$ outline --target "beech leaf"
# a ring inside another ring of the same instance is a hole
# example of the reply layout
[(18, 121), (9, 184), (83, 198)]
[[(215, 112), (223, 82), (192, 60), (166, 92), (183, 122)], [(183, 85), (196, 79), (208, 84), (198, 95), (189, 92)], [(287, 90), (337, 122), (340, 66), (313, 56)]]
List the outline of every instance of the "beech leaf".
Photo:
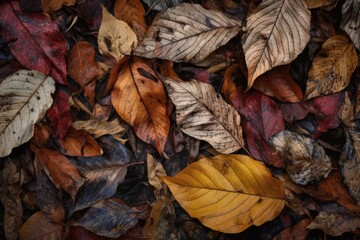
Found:
[(34, 132), (34, 124), (39, 121), (44, 117), (46, 112), (50, 107), (53, 101), (51, 95), (55, 90), (55, 83), (53, 79), (35, 70), (31, 71), (25, 70), (20, 70), (4, 79), (0, 86), (0, 158), (10, 154), (13, 148), (17, 147), (31, 139)]
[(326, 154), (324, 149), (314, 140), (307, 136), (301, 135), (295, 132), (285, 130), (271, 137), (269, 143), (275, 148), (286, 163), (286, 169), (294, 183), (305, 185), (313, 181), (319, 180), (328, 176), (332, 168), (331, 161)]
[(360, 50), (360, 13), (359, 15), (360, 7), (360, 1), (356, 0), (346, 0), (342, 5), (342, 10), (341, 29), (343, 29), (350, 37), (350, 38), (357, 49)]
[(153, 145), (157, 149), (159, 153), (163, 153), (170, 127), (170, 121), (167, 115), (167, 109), (166, 105), (167, 99), (164, 87), (161, 82), (151, 68), (144, 63), (141, 59), (136, 59), (130, 64), (124, 59), (122, 59), (122, 65), (118, 74), (117, 80), (111, 94), (111, 100), (114, 107), (122, 119), (131, 125), (134, 129), (137, 136), (142, 140)]
[(321, 51), (315, 56), (308, 76), (308, 80), (306, 84), (306, 92), (304, 98), (308, 99), (319, 96), (339, 92), (348, 86), (349, 82), (358, 62), (357, 52), (354, 46), (346, 36), (336, 35), (329, 38), (323, 43)]
[(225, 44), (241, 30), (242, 23), (228, 17), (221, 12), (204, 8), (200, 5), (196, 4), (183, 3), (159, 13), (148, 30), (141, 44), (134, 50), (134, 54), (148, 58), (159, 58), (171, 60), (177, 62), (181, 61), (195, 63), (200, 62), (216, 49)]
[(222, 153), (231, 153), (236, 151), (244, 146), (244, 142), (242, 134), (242, 130), (240, 124), (240, 116), (236, 110), (231, 105), (227, 104), (223, 98), (219, 95), (216, 92), (211, 85), (194, 80), (187, 82), (179, 81), (175, 81), (167, 77), (164, 81), (170, 97), (176, 108), (176, 122), (180, 129), (185, 133), (197, 139), (203, 140), (209, 143), (218, 151)]
[(270, 171), (261, 163), (245, 155), (219, 155), (211, 158), (203, 158), (198, 161), (193, 163), (173, 177), (165, 177), (163, 178), (178, 202), (188, 213), (192, 217), (198, 218), (202, 224), (217, 231), (228, 233), (237, 233), (243, 231), (253, 225), (258, 226), (277, 217), (285, 205), (284, 194), (284, 190), (282, 182), (272, 176)]
[(296, 1), (290, 0), (265, 0), (260, 3), (253, 12), (250, 13), (247, 19), (246, 33), (243, 37), (243, 46), (246, 62), (248, 69), (248, 90), (252, 85), (257, 77), (276, 66), (287, 64), (294, 60), (304, 49), (310, 38), (310, 12), (307, 7), (305, 0), (300, 0)]

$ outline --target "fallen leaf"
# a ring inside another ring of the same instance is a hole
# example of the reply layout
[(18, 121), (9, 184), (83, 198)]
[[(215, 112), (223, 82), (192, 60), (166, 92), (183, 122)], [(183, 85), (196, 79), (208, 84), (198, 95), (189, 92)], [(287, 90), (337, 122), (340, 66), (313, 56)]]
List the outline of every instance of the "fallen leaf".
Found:
[(350, 38), (357, 49), (360, 50), (360, 13), (359, 15), (360, 7), (360, 2), (357, 0), (346, 0), (342, 5), (342, 13), (341, 26), (340, 24), (341, 29), (345, 31), (350, 37)]
[(310, 9), (321, 8), (325, 8), (327, 11), (330, 8), (335, 7), (338, 1), (339, 0), (306, 0), (308, 8)]
[(85, 228), (101, 236), (112, 238), (118, 237), (123, 234), (129, 229), (136, 225), (138, 221), (138, 217), (139, 213), (131, 209), (131, 208), (124, 204), (111, 199), (107, 199), (99, 202), (94, 205), (83, 215), (81, 219), (72, 224), (75, 226), (80, 226)]
[(286, 170), (294, 182), (298, 184), (305, 185), (310, 182), (319, 180), (328, 176), (332, 168), (331, 161), (323, 148), (317, 142), (310, 138), (310, 137), (286, 130), (285, 130), (271, 137), (269, 142), (278, 152), (285, 161), (286, 165)]
[(145, 33), (148, 27), (147, 24), (145, 20), (145, 10), (140, 0), (116, 0), (115, 4), (114, 5), (114, 16), (119, 19), (126, 22), (133, 29), (137, 36), (140, 42), (144, 37)]
[(84, 184), (85, 180), (80, 174), (76, 167), (63, 155), (59, 152), (45, 148), (39, 148), (32, 144), (31, 149), (35, 154), (37, 158), (40, 163), (44, 168), (46, 172), (54, 184), (62, 189), (70, 195), (73, 200), (74, 200), (81, 186)]
[(158, 191), (160, 191), (162, 187), (162, 182), (161, 178), (167, 175), (161, 163), (154, 158), (151, 154), (147, 153), (147, 157), (146, 160), (147, 164), (148, 182)]
[(137, 36), (129, 26), (128, 24), (123, 21), (116, 19), (112, 14), (108, 12), (104, 6), (102, 6), (102, 20), (99, 31), (98, 36), (98, 44), (100, 53), (104, 55), (108, 55), (113, 57), (117, 61), (121, 59), (125, 55), (129, 55), (130, 53), (138, 44)]
[(76, 2), (76, 0), (60, 0), (62, 1), (54, 0), (41, 0), (42, 6), (42, 10), (45, 12), (51, 12), (59, 10), (63, 5), (68, 6), (73, 6)]
[(206, 141), (212, 145), (216, 150), (222, 153), (231, 153), (236, 151), (243, 147), (244, 143), (242, 135), (242, 130), (240, 124), (240, 116), (234, 108), (223, 100), (221, 96), (217, 94), (211, 85), (193, 80), (188, 82), (176, 81), (168, 78), (164, 80), (170, 98), (171, 98), (176, 108), (176, 121), (179, 128), (188, 135), (198, 139)]
[(62, 153), (67, 156), (82, 156), (84, 157), (99, 156), (103, 154), (103, 152), (101, 148), (94, 138), (85, 131), (83, 130), (77, 130), (73, 128), (70, 127), (66, 135), (63, 139), (59, 139), (59, 143), (62, 148)]
[(214, 230), (229, 233), (237, 233), (243, 231), (253, 225), (258, 226), (277, 217), (285, 205), (283, 184), (280, 180), (273, 178), (270, 171), (261, 163), (245, 155), (219, 155), (211, 158), (203, 158), (198, 161), (193, 163), (173, 177), (164, 177), (163, 179), (170, 189), (175, 198), (184, 209), (188, 212), (190, 216), (198, 218), (202, 224)]
[(290, 65), (286, 65), (282, 66), (276, 67), (258, 77), (254, 83), (253, 86), (256, 90), (260, 91), (269, 96), (274, 97), (281, 101), (288, 102), (299, 102), (303, 99), (303, 94), (301, 88), (297, 84), (290, 73)]
[(306, 90), (304, 98), (306, 100), (311, 98), (329, 94), (339, 92), (348, 86), (352, 75), (357, 65), (358, 59), (356, 49), (346, 36), (340, 35), (336, 35), (329, 38), (323, 43), (321, 51), (316, 55), (312, 63), (312, 65), (308, 75), (308, 79), (306, 85)]
[(17, 147), (31, 139), (34, 131), (34, 124), (39, 121), (44, 117), (46, 112), (50, 107), (53, 101), (52, 100), (51, 95), (55, 90), (55, 83), (53, 79), (35, 70), (31, 71), (25, 70), (20, 70), (4, 79), (0, 86), (0, 143), (0, 157), (4, 157), (10, 154), (13, 148)]
[(347, 215), (339, 213), (332, 213), (320, 212), (312, 222), (307, 227), (307, 228), (312, 229), (320, 229), (324, 231), (327, 235), (335, 236), (339, 236), (346, 232), (351, 232), (357, 230), (360, 226), (360, 218), (347, 214)]
[(287, 228), (285, 229), (272, 240), (289, 240), (287, 239), (296, 240), (306, 240), (310, 230), (306, 228), (311, 222), (311, 218), (307, 218), (302, 220), (290, 228)]
[(20, 10), (18, 1), (6, 1), (0, 3), (0, 27), (2, 30), (2, 36), (7, 45), (15, 57), (26, 69), (37, 70), (47, 75), (51, 75), (59, 84), (67, 84), (66, 77), (66, 69), (65, 56), (67, 51), (66, 40), (63, 34), (59, 29), (56, 23), (47, 15), (39, 13), (26, 13)]
[(161, 82), (151, 68), (144, 63), (141, 59), (135, 59), (131, 64), (125, 61), (120, 69), (115, 85), (111, 93), (111, 100), (114, 107), (122, 119), (128, 123), (133, 127), (136, 134), (142, 141), (152, 144), (162, 155), (165, 145), (170, 126), (170, 121), (167, 115), (167, 110), (166, 105), (167, 99), (164, 87)]
[(178, 5), (180, 3), (184, 2), (184, 0), (161, 0), (163, 1), (155, 0), (144, 0), (144, 1), (148, 6), (150, 8), (159, 11), (163, 11), (171, 7)]
[(257, 77), (276, 66), (287, 64), (294, 60), (303, 50), (310, 39), (310, 20), (311, 14), (307, 7), (305, 0), (294, 1), (290, 0), (265, 0), (260, 3), (253, 12), (250, 13), (247, 19), (246, 33), (243, 37), (243, 46), (246, 62), (248, 69), (248, 90), (252, 85)]
[(161, 58), (177, 62), (181, 61), (195, 63), (200, 62), (216, 49), (225, 44), (241, 30), (241, 22), (230, 18), (218, 11), (205, 9), (200, 5), (196, 4), (184, 3), (178, 5), (158, 14), (156, 18), (152, 23), (140, 45), (134, 50), (134, 54), (148, 58)]
[(234, 64), (232, 65), (226, 69), (223, 80), (223, 83), (221, 87), (221, 92), (224, 97), (224, 99), (230, 102), (230, 97), (235, 91), (236, 93), (236, 87), (235, 82), (233, 79), (233, 75), (237, 76), (239, 73), (240, 68), (238, 64)]
[(51, 223), (50, 222), (41, 211), (38, 211), (29, 218), (28, 219), (21, 228), (19, 233), (20, 237), (20, 240), (54, 240), (63, 239), (65, 234), (64, 233), (64, 228), (61, 224), (57, 224)]

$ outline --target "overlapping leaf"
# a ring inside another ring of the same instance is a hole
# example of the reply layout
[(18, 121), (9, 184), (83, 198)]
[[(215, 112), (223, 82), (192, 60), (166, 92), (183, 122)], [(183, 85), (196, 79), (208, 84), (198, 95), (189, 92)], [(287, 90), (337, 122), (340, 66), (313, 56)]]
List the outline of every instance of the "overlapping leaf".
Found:
[(265, 0), (260, 3), (255, 10), (247, 17), (246, 33), (243, 37), (243, 47), (245, 54), (246, 63), (248, 68), (248, 89), (252, 86), (257, 77), (276, 66), (283, 65), (291, 62), (302, 52), (310, 38), (310, 12), (307, 8), (306, 1), (302, 0), (295, 1), (289, 0)]
[(319, 96), (338, 92), (344, 89), (349, 83), (352, 75), (358, 63), (358, 59), (356, 50), (354, 46), (346, 36), (336, 35), (331, 37), (324, 42), (321, 50), (316, 56), (313, 61), (312, 66), (309, 72), (306, 88), (305, 99), (308, 99)]
[(242, 23), (230, 18), (218, 11), (205, 9), (201, 5), (184, 3), (168, 9), (160, 13), (153, 22), (140, 45), (134, 50), (134, 54), (144, 57), (151, 58), (159, 58), (166, 59), (178, 62), (180, 61), (196, 63), (202, 60), (215, 50), (226, 43), (240, 31)]
[(180, 129), (187, 134), (195, 138), (206, 141), (212, 145), (216, 150), (222, 153), (231, 153), (236, 151), (243, 147), (244, 143), (240, 123), (240, 116), (235, 109), (224, 101), (220, 95), (218, 95), (210, 84), (203, 83), (193, 80), (188, 82), (176, 81), (168, 78), (164, 80), (169, 95), (176, 107), (176, 122)]
[(0, 84), (0, 157), (8, 156), (11, 153), (12, 149), (28, 141), (33, 136), (34, 128), (34, 124), (45, 116), (46, 111), (49, 109), (52, 103), (52, 99), (51, 95), (55, 90), (55, 81), (50, 77), (48, 77), (37, 71), (19, 70), (19, 71), (8, 77)]
[(258, 226), (267, 221), (274, 219), (281, 211), (285, 204), (283, 184), (280, 180), (273, 178), (269, 170), (261, 163), (247, 156), (241, 155), (219, 155), (211, 158), (204, 158), (192, 164), (173, 177), (164, 177), (164, 181), (169, 187), (175, 198), (180, 204), (192, 217), (196, 217), (206, 226), (218, 231), (230, 233), (235, 233), (243, 231), (252, 225)]
[(114, 107), (122, 119), (129, 123), (134, 129), (138, 137), (144, 141), (153, 145), (161, 153), (163, 152), (170, 126), (170, 121), (167, 115), (166, 106), (167, 99), (164, 87), (151, 68), (144, 63), (141, 59), (136, 59), (131, 64), (126, 61), (127, 60), (123, 58), (121, 67), (119, 69), (117, 80), (111, 94), (111, 100)]
[(356, 0), (347, 0), (343, 3), (342, 8), (342, 14), (341, 27), (350, 37), (353, 43), (358, 50), (360, 50), (360, 1)]

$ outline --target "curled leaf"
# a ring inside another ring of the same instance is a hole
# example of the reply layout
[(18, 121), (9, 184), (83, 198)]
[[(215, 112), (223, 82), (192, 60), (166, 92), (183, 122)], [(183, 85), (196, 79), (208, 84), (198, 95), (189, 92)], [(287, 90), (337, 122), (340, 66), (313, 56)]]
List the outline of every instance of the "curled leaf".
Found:
[(347, 0), (343, 3), (342, 7), (342, 11), (341, 28), (347, 33), (357, 49), (360, 50), (360, 13), (359, 15), (360, 7), (360, 2), (357, 0)]

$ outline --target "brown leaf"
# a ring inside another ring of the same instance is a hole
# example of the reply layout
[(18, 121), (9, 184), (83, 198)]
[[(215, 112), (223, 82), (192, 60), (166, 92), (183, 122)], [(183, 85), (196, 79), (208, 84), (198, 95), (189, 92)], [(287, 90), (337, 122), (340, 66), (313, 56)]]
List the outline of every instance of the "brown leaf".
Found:
[(161, 185), (163, 184), (161, 178), (167, 175), (161, 163), (154, 158), (151, 154), (147, 153), (147, 158), (146, 158), (148, 174), (148, 180), (150, 184), (151, 185), (158, 191), (160, 191), (163, 186)]
[(306, 228), (311, 222), (311, 218), (307, 218), (302, 220), (290, 228), (287, 228), (284, 230), (273, 239), (274, 240), (290, 240), (288, 239), (295, 240), (306, 240), (310, 230)]
[(310, 9), (319, 8), (325, 8), (326, 10), (330, 10), (334, 7), (335, 7), (338, 1), (339, 0), (306, 0), (308, 8)]
[(306, 84), (306, 92), (304, 98), (306, 100), (311, 98), (329, 94), (339, 92), (348, 86), (352, 75), (357, 65), (358, 59), (356, 50), (354, 46), (346, 36), (340, 35), (336, 35), (331, 37), (324, 42), (321, 50), (315, 57), (308, 75), (308, 80)]
[(59, 143), (62, 148), (62, 153), (67, 156), (81, 156), (85, 157), (98, 156), (103, 154), (103, 152), (101, 148), (94, 138), (88, 133), (84, 130), (77, 130), (71, 127), (70, 127), (66, 135), (63, 139), (59, 139)]
[(281, 101), (288, 102), (299, 102), (303, 99), (303, 94), (301, 89), (296, 83), (289, 71), (290, 65), (287, 65), (276, 67), (258, 77), (252, 86), (256, 89), (271, 97), (274, 97)]
[(221, 46), (225, 44), (240, 31), (242, 23), (228, 17), (221, 12), (213, 10), (208, 10), (197, 4), (183, 3), (159, 13), (153, 22), (140, 45), (134, 50), (134, 54), (140, 56), (148, 58), (160, 58), (178, 62), (182, 61), (195, 63), (199, 62), (208, 56), (212, 52)]
[(44, 168), (51, 179), (56, 186), (59, 187), (68, 193), (71, 197), (74, 200), (78, 191), (80, 187), (84, 184), (85, 180), (84, 178), (80, 176), (79, 172), (75, 166), (63, 155), (59, 152), (55, 151), (45, 148), (39, 148), (32, 144), (31, 149), (35, 154), (37, 158), (40, 163)]
[(356, 0), (347, 0), (343, 3), (342, 7), (342, 11), (341, 28), (342, 29), (350, 36), (350, 38), (357, 49), (360, 50), (360, 15), (359, 13), (360, 9), (360, 2)]
[(167, 115), (166, 103), (167, 101), (165, 90), (161, 82), (151, 68), (144, 63), (141, 59), (134, 59), (131, 64), (125, 61), (121, 67), (118, 76), (117, 81), (111, 93), (112, 104), (122, 119), (131, 125), (134, 129), (137, 136), (142, 140), (153, 145), (157, 149), (159, 153), (163, 153), (170, 126), (170, 121)]
[(140, 0), (116, 0), (115, 4), (114, 5), (114, 16), (119, 19), (128, 23), (131, 28), (133, 29), (137, 36), (140, 42), (144, 37), (145, 33), (148, 27), (145, 20), (144, 15), (145, 17), (145, 10)]
[(235, 91), (236, 93), (236, 87), (235, 83), (233, 79), (233, 75), (238, 75), (240, 68), (238, 64), (234, 64), (232, 65), (226, 69), (224, 76), (224, 80), (222, 85), (221, 88), (221, 92), (225, 99), (229, 102), (230, 102), (230, 97)]
[(75, 4), (76, 2), (76, 0), (41, 0), (42, 4), (42, 10), (45, 12), (50, 12), (60, 10), (63, 5), (67, 6), (71, 6)]
[(292, 180), (296, 183), (304, 185), (308, 184), (310, 182), (315, 181), (328, 176), (331, 170), (331, 161), (326, 154), (324, 149), (317, 142), (306, 136), (286, 130), (284, 130), (271, 138), (269, 142), (275, 148), (286, 163), (286, 170), (289, 174)]

